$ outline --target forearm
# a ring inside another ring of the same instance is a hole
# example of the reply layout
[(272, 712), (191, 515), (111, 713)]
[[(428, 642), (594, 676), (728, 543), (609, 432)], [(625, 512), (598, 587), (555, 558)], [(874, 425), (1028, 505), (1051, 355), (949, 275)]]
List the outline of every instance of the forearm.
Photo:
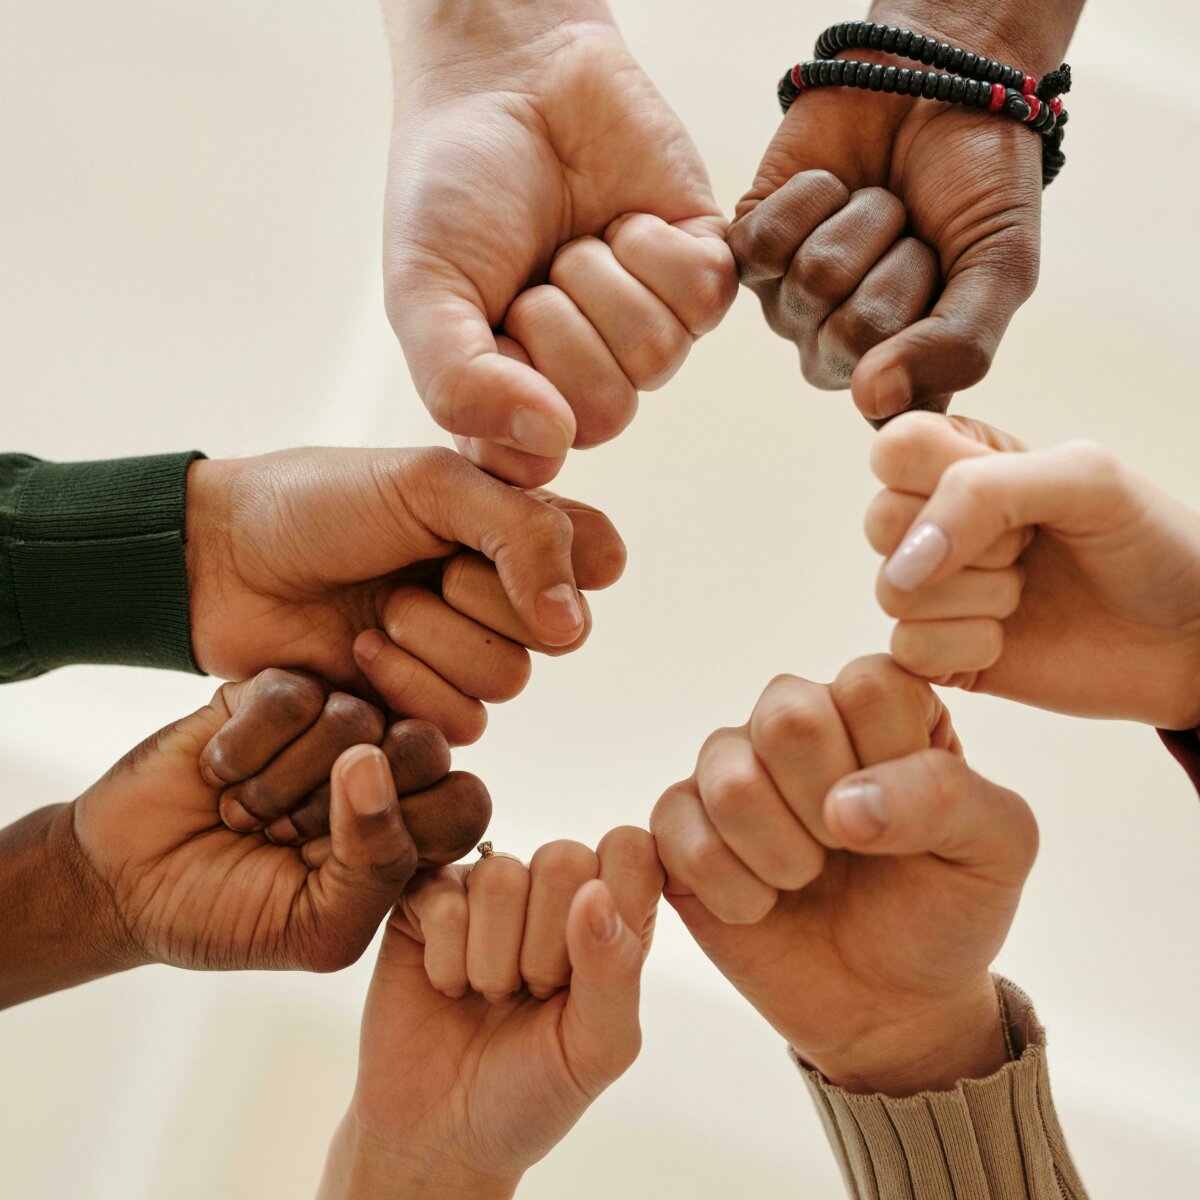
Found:
[(1039, 76), (1061, 64), (1083, 8), (1083, 0), (1052, 0), (1047, 4), (1037, 4), (1029, 0), (874, 0), (868, 19), (940, 37), (974, 52), (994, 57)]
[(851, 1195), (886, 1200), (910, 1200), (916, 1183), (917, 1195), (1000, 1196), (1030, 1200), (1086, 1200), (1086, 1191), (1073, 1163), (1054, 1108), (1045, 1055), (1045, 1037), (1028, 997), (1006, 981), (998, 981), (1004, 1001), (1004, 1029), (1011, 1047), (1011, 1061), (986, 1076), (964, 1077), (949, 1085), (898, 1098), (888, 1094), (855, 1094), (836, 1086), (816, 1071), (805, 1069), (806, 1080)]
[(139, 965), (139, 960), (118, 926), (110, 906), (82, 857), (71, 827), (72, 809), (69, 804), (40, 809), (0, 831), (0, 911), (5, 912), (4, 931), (0, 941), (0, 1009)]
[(44, 462), (24, 455), (0, 455), (0, 682), (24, 679), (70, 663), (120, 664), (196, 670), (189, 641), (187, 576), (184, 556), (186, 475), (194, 453), (132, 459), (66, 464)]
[(381, 1145), (364, 1134), (352, 1114), (347, 1114), (334, 1134), (316, 1200), (512, 1200), (520, 1179), (504, 1180), (487, 1177), (456, 1167), (439, 1154), (406, 1154)]

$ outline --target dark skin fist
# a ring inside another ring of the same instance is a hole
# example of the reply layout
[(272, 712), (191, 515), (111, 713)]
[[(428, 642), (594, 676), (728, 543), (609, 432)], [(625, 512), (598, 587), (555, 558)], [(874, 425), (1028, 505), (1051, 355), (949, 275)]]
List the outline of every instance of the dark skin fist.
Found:
[[(74, 874), (88, 892), (84, 906), (92, 924), (113, 930), (111, 958), (126, 966), (155, 961), (197, 969), (340, 969), (358, 958), (422, 861), (443, 861), (452, 842), (465, 848), (481, 833), (488, 804), (483, 786), (466, 775), (429, 782), (446, 764), (445, 748), (418, 726), (392, 736), (392, 750), (424, 746), (419, 753), (398, 753), (393, 762), (374, 744), (343, 745), (359, 734), (383, 737), (383, 716), (341, 694), (299, 687), (288, 673), (272, 672), (244, 683), (223, 685), (207, 706), (149, 739), (52, 821), (58, 859), (75, 864)], [(328, 834), (304, 847), (274, 844), (262, 833), (228, 829), (219, 812), (222, 791), (232, 780), (231, 762), (251, 773), (238, 782), (241, 797), (286, 806), (310, 796), (315, 770), (323, 763), (329, 781)], [(417, 827), (428, 840), (420, 849), (406, 824), (394, 782), (398, 774), (408, 783), (423, 784), (413, 801)], [(226, 729), (222, 753), (209, 753), (214, 736)], [(315, 714), (307, 729), (297, 732), (300, 712)], [(296, 699), (311, 696), (308, 709)]]
[[(200, 756), (200, 774), (219, 794), (219, 813), (228, 828), (243, 833), (261, 830), (275, 844), (297, 845), (328, 836), (331, 792), (330, 772), (339, 755), (356, 744), (380, 745), (389, 763), (402, 815), (423, 867), (440, 866), (462, 857), (481, 839), (490, 818), (491, 804), (485, 785), (473, 775), (450, 771), (450, 748), (435, 726), (418, 720), (399, 721), (386, 728), (383, 713), (363, 700), (328, 688), (310, 674), (269, 669), (247, 684), (236, 712), (215, 734)], [(305, 850), (306, 860), (326, 849), (322, 846)]]
[[(875, 423), (910, 408), (945, 409), (953, 395), (985, 376), (1009, 322), (1036, 285), (1040, 253), (1041, 139), (1013, 122), (913, 98), (829, 88), (805, 91), (783, 121), (737, 211), (729, 237), (743, 282), (758, 294), (770, 327), (799, 346), (803, 374), (816, 387), (851, 388), (857, 408)], [(875, 9), (870, 19), (922, 31), (955, 44), (986, 45), (990, 54), (1037, 75), (1058, 64), (1078, 12), (1071, 4), (1045, 18), (1054, 28), (1029, 30), (1028, 13), (1006, 22), (1004, 3), (978, 12), (969, 4), (948, 12), (917, 3), (906, 9)], [(885, 54), (860, 49), (843, 55), (863, 61), (898, 62)]]

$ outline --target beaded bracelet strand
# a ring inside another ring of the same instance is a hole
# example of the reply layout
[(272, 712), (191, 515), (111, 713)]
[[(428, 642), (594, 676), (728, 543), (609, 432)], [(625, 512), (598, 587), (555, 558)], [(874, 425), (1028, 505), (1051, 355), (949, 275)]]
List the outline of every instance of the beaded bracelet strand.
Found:
[[(780, 82), (777, 96), (785, 114), (804, 89), (840, 86), (954, 103), (997, 114), (1029, 126), (1042, 137), (1043, 153), (1042, 173), (1044, 188), (1057, 176), (1066, 160), (1061, 147), (1068, 118), (1060, 97), (1071, 87), (1070, 67), (1064, 64), (1039, 80), (1019, 69), (914, 32), (870, 22), (850, 21), (829, 27), (818, 39), (815, 50), (819, 58), (796, 65)], [(841, 51), (856, 48), (882, 51), (950, 72), (926, 71), (832, 57)]]

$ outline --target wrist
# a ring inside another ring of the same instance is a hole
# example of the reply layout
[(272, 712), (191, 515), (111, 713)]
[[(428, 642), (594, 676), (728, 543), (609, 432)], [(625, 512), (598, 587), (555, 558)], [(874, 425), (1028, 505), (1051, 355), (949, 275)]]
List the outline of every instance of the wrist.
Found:
[(0, 945), (0, 1009), (143, 964), (146, 960), (136, 949), (106, 889), (87, 860), (74, 831), (74, 805), (58, 805), (36, 811), (0, 831), (0, 904), (8, 915)]
[(1032, 8), (1023, 0), (893, 0), (877, 0), (870, 9), (869, 20), (924, 33), (1025, 70), (1038, 77), (1061, 64), (1082, 9), (1083, 0), (1072, 0)]
[(189, 612), (193, 657), (203, 673), (221, 676), (221, 616), (227, 596), (232, 532), (229, 505), (232, 462), (199, 459), (190, 466), (187, 477), (185, 557), (189, 589)]
[(852, 1093), (905, 1097), (928, 1091), (949, 1091), (961, 1080), (986, 1078), (1005, 1065), (1011, 1056), (999, 997), (994, 982), (989, 976), (961, 995), (942, 1001), (911, 1016), (888, 1022), (857, 1036), (845, 1050), (807, 1054), (797, 1046), (796, 1053), (834, 1085)]
[(351, 1110), (343, 1119), (332, 1140), (318, 1200), (512, 1200), (521, 1177), (496, 1177), (454, 1162), (446, 1155), (435, 1150), (424, 1152), (417, 1146), (397, 1146), (373, 1136), (363, 1129)]
[(574, 25), (616, 26), (605, 0), (382, 0), (388, 33), (397, 103), (403, 91), (431, 71), (453, 66), (456, 76), (453, 86), (460, 91), (471, 82), (471, 73), (462, 69), (478, 57), (486, 62), (487, 78), (505, 72), (510, 54), (522, 63), (542, 58), (539, 47), (551, 48), (561, 44), (560, 32)]

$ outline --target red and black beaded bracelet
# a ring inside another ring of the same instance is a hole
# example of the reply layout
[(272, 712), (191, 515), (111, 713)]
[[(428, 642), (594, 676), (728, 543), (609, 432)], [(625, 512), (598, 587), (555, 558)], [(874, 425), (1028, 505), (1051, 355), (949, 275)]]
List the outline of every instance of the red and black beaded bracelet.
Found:
[[(865, 21), (851, 21), (832, 26), (816, 42), (817, 59), (795, 65), (779, 83), (778, 98), (785, 114), (805, 89), (839, 86), (958, 104), (997, 114), (1029, 126), (1041, 136), (1043, 149), (1043, 187), (1053, 181), (1066, 161), (1061, 145), (1068, 117), (1060, 96), (1071, 88), (1070, 67), (1064, 64), (1039, 80), (1019, 69), (912, 31)], [(871, 49), (905, 58), (939, 69), (927, 71), (833, 57), (847, 49)]]

